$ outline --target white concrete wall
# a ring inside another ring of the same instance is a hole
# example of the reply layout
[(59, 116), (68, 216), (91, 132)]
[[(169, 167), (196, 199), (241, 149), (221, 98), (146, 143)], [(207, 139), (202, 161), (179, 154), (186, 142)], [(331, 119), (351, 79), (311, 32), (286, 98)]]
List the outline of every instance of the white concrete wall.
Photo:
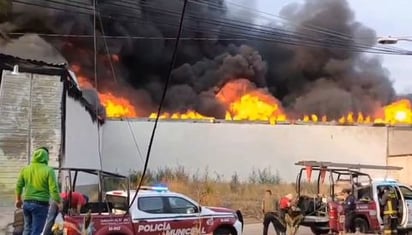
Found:
[(389, 155), (392, 156), (408, 155), (412, 155), (412, 143), (411, 145), (412, 137), (412, 129), (411, 127), (407, 127), (401, 128), (402, 127), (397, 127), (395, 128), (391, 128), (389, 131)]
[(388, 164), (391, 165), (400, 166), (405, 168), (403, 169), (392, 173), (394, 179), (398, 180), (403, 183), (408, 185), (412, 185), (412, 180), (411, 176), (412, 172), (411, 165), (412, 167), (412, 156), (410, 155), (408, 156), (403, 156), (389, 157), (388, 160)]
[[(98, 137), (97, 122), (93, 122), (89, 112), (78, 102), (67, 95), (66, 102), (66, 110), (65, 143), (65, 152), (64, 161), (62, 164), (63, 167), (68, 167), (87, 168), (100, 169), (99, 151)], [(84, 184), (95, 183), (97, 178), (82, 174), (79, 178), (79, 183)]]
[(388, 165), (394, 165), (403, 167), (403, 169), (393, 173), (394, 177), (405, 184), (412, 185), (412, 178), (410, 177), (412, 172), (412, 146), (411, 142), (412, 138), (412, 127), (402, 127), (404, 128), (396, 127), (398, 128), (393, 128), (389, 130), (389, 150)]
[[(204, 123), (182, 122), (168, 122), (164, 121), (159, 123), (152, 151), (149, 167), (155, 169), (165, 166), (173, 167), (180, 165), (193, 172), (198, 169), (202, 170), (208, 167), (210, 175), (214, 175), (214, 171), (223, 175), (227, 179), (236, 171), (242, 179), (246, 179), (254, 167), (259, 170), (269, 166), (274, 173), (277, 169), (282, 178), (288, 181), (294, 181), (299, 168), (293, 165), (298, 160), (319, 160), (349, 163), (386, 164), (386, 129), (381, 127), (343, 126), (297, 125), (238, 124), (234, 123)], [(103, 130), (102, 151), (104, 160), (103, 165), (105, 169), (115, 170), (121, 173), (126, 173), (131, 169), (138, 170), (142, 169), (151, 131), (154, 123), (142, 120), (126, 121), (112, 120), (105, 123)], [(131, 131), (136, 135), (138, 150), (134, 144)], [(384, 173), (380, 172), (373, 175), (381, 175)]]

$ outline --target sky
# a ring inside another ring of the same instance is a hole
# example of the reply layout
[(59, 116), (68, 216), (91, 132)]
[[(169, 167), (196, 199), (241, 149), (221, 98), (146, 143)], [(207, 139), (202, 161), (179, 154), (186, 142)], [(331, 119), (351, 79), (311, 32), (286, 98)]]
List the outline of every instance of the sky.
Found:
[[(381, 1), (361, 0), (347, 0), (355, 14), (356, 20), (362, 23), (370, 28), (374, 29), (378, 37), (384, 37), (388, 36), (397, 37), (412, 37), (412, 26), (411, 28), (412, 16), (411, 12), (412, 4), (412, 0), (406, 0)], [(412, 93), (412, 80), (411, 76), (412, 70), (412, 56), (383, 55), (379, 55), (383, 61), (383, 66), (389, 70), (391, 79), (394, 83), (394, 87), (398, 93)], [(299, 2), (299, 0), (256, 0), (256, 4), (255, 7), (261, 11), (267, 12), (273, 14), (278, 14), (281, 9), (286, 5), (295, 2)], [(403, 41), (399, 41), (395, 47), (412, 51), (412, 42)]]

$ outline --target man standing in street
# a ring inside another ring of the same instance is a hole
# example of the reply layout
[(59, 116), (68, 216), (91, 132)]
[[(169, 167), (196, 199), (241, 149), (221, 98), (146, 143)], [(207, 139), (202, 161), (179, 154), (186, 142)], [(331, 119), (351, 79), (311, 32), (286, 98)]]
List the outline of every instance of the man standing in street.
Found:
[(277, 234), (282, 234), (286, 231), (286, 227), (279, 217), (279, 216), (275, 211), (275, 201), (272, 195), (272, 193), (270, 189), (266, 189), (264, 197), (262, 201), (262, 211), (264, 215), (263, 226), (264, 226), (263, 231), (263, 235), (267, 235), (268, 234), (268, 230), (270, 223), (272, 223)]
[(356, 202), (355, 198), (352, 194), (350, 189), (344, 189), (342, 191), (344, 198), (344, 203), (345, 223), (345, 232), (348, 233), (355, 233), (354, 217), (355, 215), (356, 206)]
[[(24, 226), (23, 235), (38, 235), (42, 232), (46, 219), (48, 211), (50, 198), (55, 202), (60, 205), (61, 201), (57, 180), (53, 169), (48, 166), (49, 156), (48, 148), (40, 147), (34, 151), (30, 164), (21, 170), (17, 180), (16, 189), (16, 200), (15, 207), (19, 208), (23, 207), (24, 221)], [(22, 199), (22, 193), (23, 194), (24, 202)]]

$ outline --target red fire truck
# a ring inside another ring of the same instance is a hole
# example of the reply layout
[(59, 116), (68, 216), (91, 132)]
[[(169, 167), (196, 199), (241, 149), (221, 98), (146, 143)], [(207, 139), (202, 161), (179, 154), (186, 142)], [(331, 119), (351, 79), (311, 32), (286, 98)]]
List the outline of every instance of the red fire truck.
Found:
[[(380, 192), (383, 187), (392, 187), (397, 193), (400, 204), (399, 213), (400, 223), (398, 228), (401, 233), (412, 229), (412, 189), (408, 186), (402, 184), (394, 180), (388, 179), (372, 179), (369, 174), (360, 171), (360, 169), (377, 170), (401, 170), (403, 167), (371, 165), (351, 164), (313, 161), (301, 161), (294, 164), (302, 167), (297, 177), (296, 188), (298, 196), (298, 206), (305, 217), (301, 225), (310, 227), (314, 234), (319, 234), (336, 233), (344, 230), (344, 216), (342, 202), (338, 196), (342, 187), (350, 187), (356, 200), (356, 215), (353, 222), (358, 229), (363, 233), (371, 233), (381, 231), (383, 223), (382, 216), (382, 209), (379, 203)], [(316, 191), (313, 196), (302, 195), (302, 177), (305, 172), (310, 176), (313, 171), (317, 173), (315, 183)], [(320, 189), (323, 181), (328, 173), (328, 195), (320, 195)]]

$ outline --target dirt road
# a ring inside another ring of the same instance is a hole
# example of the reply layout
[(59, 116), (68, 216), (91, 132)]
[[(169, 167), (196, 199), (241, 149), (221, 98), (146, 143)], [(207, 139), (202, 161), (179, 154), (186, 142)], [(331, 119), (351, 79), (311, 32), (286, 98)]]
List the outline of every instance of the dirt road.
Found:
[[(252, 224), (246, 224), (245, 226), (243, 235), (258, 235), (262, 234), (263, 229), (263, 225), (260, 223), (254, 223)], [(301, 235), (312, 235), (312, 234), (309, 228), (305, 227), (300, 227), (298, 233), (296, 234)], [(269, 231), (268, 235), (276, 235), (276, 234), (272, 225), (269, 227)]]
[(9, 224), (13, 219), (14, 208), (10, 207), (0, 207), (0, 234), (6, 234), (6, 230), (5, 229), (7, 224)]
[[(1, 229), (3, 229), (5, 225), (12, 221), (14, 208), (0, 208), (0, 211), (2, 211), (2, 213), (0, 213), (0, 234), (4, 234), (5, 231)], [(263, 224), (259, 223), (254, 222), (256, 223), (250, 223), (245, 225), (244, 231), (243, 235), (257, 235), (262, 234), (262, 225)], [(311, 230), (305, 227), (301, 227), (299, 230), (298, 235), (312, 235)], [(272, 224), (269, 228), (269, 234), (267, 235), (276, 235), (272, 226)]]

